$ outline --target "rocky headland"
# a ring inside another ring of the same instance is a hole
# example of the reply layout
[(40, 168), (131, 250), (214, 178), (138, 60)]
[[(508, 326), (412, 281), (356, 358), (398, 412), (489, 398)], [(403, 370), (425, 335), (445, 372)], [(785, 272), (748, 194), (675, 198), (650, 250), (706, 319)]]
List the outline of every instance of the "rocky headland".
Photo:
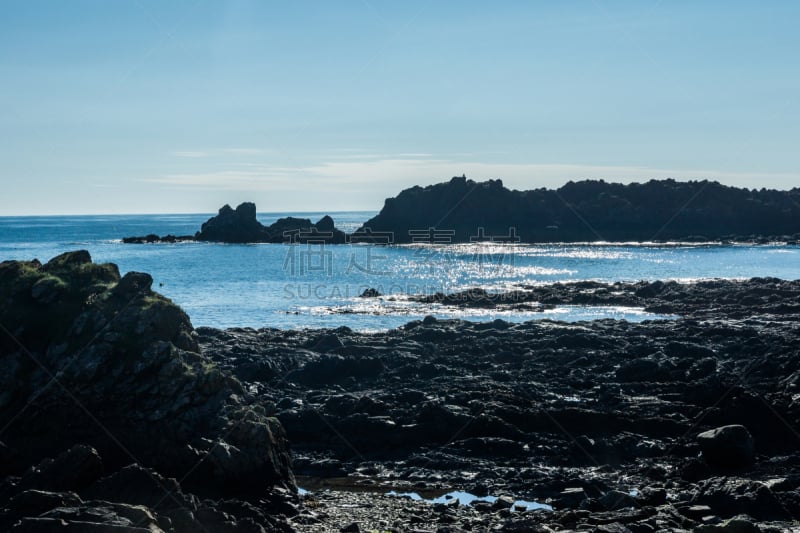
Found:
[[(151, 290), (148, 274), (120, 274), (114, 265), (95, 265), (84, 251), (41, 262), (0, 262), (0, 357), (2, 388), (0, 399), (0, 529), (14, 531), (384, 531), (401, 532), (520, 531), (787, 531), (800, 520), (800, 402), (800, 282), (766, 278), (743, 281), (603, 283), (576, 283), (525, 287), (501, 297), (476, 289), (469, 295), (438, 295), (450, 305), (514, 305), (519, 300), (538, 305), (633, 305), (677, 316), (675, 320), (511, 323), (500, 320), (484, 323), (426, 318), (383, 333), (359, 333), (346, 328), (326, 330), (230, 329), (194, 328), (180, 308)], [(462, 495), (435, 504), (387, 494), (392, 491), (433, 498), (455, 490), (496, 499), (466, 505)], [(312, 492), (298, 495), (297, 485)]]
[(546, 242), (719, 241), (769, 242), (774, 240), (795, 242), (800, 240), (800, 189), (796, 188), (789, 191), (755, 190), (731, 187), (708, 181), (679, 182), (668, 179), (626, 185), (593, 180), (570, 182), (557, 189), (509, 190), (500, 179), (477, 183), (464, 177), (454, 177), (450, 181), (424, 187), (412, 187), (387, 200), (379, 214), (367, 221), (359, 231), (391, 232), (395, 243), (429, 242), (442, 243), (459, 243), (484, 241), (542, 243)]
[(208, 219), (194, 236), (182, 236), (149, 234), (145, 236), (123, 237), (122, 242), (128, 244), (159, 243), (171, 243), (189, 241), (198, 241), (232, 243), (303, 243), (310, 242), (317, 243), (340, 244), (345, 242), (345, 233), (336, 228), (334, 221), (330, 216), (325, 216), (315, 223), (305, 218), (287, 217), (281, 218), (269, 226), (265, 226), (257, 220), (255, 203), (245, 202), (233, 209), (227, 204), (220, 208), (218, 214)]

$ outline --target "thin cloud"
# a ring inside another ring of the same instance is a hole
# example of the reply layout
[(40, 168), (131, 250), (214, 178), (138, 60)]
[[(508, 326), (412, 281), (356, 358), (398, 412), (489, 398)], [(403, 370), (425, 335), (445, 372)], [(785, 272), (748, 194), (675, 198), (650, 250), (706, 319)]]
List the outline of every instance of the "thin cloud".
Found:
[(218, 157), (232, 155), (245, 156), (251, 156), (264, 155), (268, 153), (266, 150), (257, 148), (235, 147), (231, 148), (225, 148), (205, 150), (189, 150), (173, 151), (169, 154), (174, 157), (191, 158)]
[(262, 155), (266, 153), (266, 151), (262, 149), (254, 148), (226, 148), (219, 151), (226, 154), (241, 155)]
[(185, 158), (197, 158), (208, 157), (210, 154), (204, 151), (174, 151), (169, 153), (171, 156)]
[(288, 167), (260, 164), (236, 165), (230, 169), (170, 174), (145, 181), (176, 187), (192, 187), (248, 191), (271, 190), (277, 188), (285, 190), (312, 188), (317, 191), (329, 190), (381, 188), (390, 196), (406, 186), (431, 184), (464, 174), (476, 180), (500, 177), (509, 188), (528, 189), (540, 187), (558, 187), (571, 180), (594, 179), (625, 183), (655, 179), (698, 180), (707, 179), (738, 186), (750, 186), (754, 183), (770, 188), (789, 189), (800, 180), (800, 174), (754, 173), (731, 172), (703, 169), (666, 169), (637, 166), (579, 165), (573, 164), (502, 164), (444, 159), (394, 158), (358, 160), (339, 159), (309, 166)]

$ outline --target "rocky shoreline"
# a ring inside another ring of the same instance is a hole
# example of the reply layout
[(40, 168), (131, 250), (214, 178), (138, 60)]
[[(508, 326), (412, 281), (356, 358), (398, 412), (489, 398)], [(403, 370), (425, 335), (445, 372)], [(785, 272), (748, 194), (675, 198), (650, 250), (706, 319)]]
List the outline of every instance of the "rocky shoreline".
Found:
[[(507, 496), (500, 506), (426, 505), (408, 501), (408, 507), (383, 517), (377, 503), (362, 515), (361, 529), (468, 531), (533, 531), (562, 530), (637, 531), (691, 530), (718, 531), (783, 531), (800, 516), (798, 435), (800, 352), (797, 348), (800, 283), (765, 278), (740, 282), (718, 280), (688, 285), (662, 282), (627, 284), (578, 283), (534, 288), (537, 301), (646, 306), (677, 314), (682, 318), (636, 324), (610, 320), (570, 324), (547, 321), (514, 324), (502, 321), (479, 323), (428, 318), (385, 333), (365, 334), (342, 328), (327, 331), (229, 330), (198, 329), (200, 344), (221, 365), (246, 382), (261, 384), (260, 393), (287, 431), (294, 456), (294, 472), (307, 483), (343, 483), (374, 491), (367, 500), (387, 502), (385, 493), (463, 490), (476, 495)], [(345, 519), (326, 498), (365, 499), (326, 491), (312, 497), (344, 526)], [(510, 512), (515, 498), (551, 504), (553, 511)], [(437, 527), (416, 527), (416, 523), (434, 523)]]
[[(784, 531), (799, 527), (800, 511), (800, 348), (800, 281), (759, 279), (681, 284), (668, 282), (560, 284), (521, 288), (517, 293), (495, 296), (476, 288), (470, 295), (438, 295), (453, 305), (539, 304), (630, 305), (679, 316), (676, 320), (512, 323), (425, 319), (381, 333), (358, 333), (345, 328), (326, 330), (229, 329), (195, 328), (177, 306), (151, 291), (147, 274), (120, 275), (114, 265), (95, 265), (86, 252), (73, 252), (47, 262), (0, 262), (1, 389), (0, 398), (0, 529), (14, 531), (386, 531), (401, 532), (518, 531)], [(436, 498), (455, 490), (492, 500), (465, 505), (466, 495), (433, 503), (386, 494), (392, 491)], [(552, 508), (529, 510), (520, 501), (541, 503)]]

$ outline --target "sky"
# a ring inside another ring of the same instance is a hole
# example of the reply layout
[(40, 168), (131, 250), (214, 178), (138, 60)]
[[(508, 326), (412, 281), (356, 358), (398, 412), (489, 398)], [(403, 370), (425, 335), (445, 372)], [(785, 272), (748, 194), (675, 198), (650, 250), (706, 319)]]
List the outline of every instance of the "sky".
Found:
[(0, 0), (0, 215), (215, 212), (221, 204), (254, 201), (261, 212), (375, 210), (405, 187), (441, 182), (462, 173), (475, 180), (499, 178), (512, 189), (557, 187), (570, 180), (645, 181), (652, 178), (711, 179), (739, 187), (788, 189), (800, 185), (800, 2), (649, 0), (480, 1), (392, 0), (299, 1)]

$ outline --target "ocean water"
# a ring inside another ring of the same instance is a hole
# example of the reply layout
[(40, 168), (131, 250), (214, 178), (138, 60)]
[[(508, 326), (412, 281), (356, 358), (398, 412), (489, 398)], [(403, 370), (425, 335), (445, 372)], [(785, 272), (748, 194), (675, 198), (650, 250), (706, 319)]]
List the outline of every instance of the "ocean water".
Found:
[[(362, 331), (389, 329), (428, 315), (486, 321), (498, 318), (513, 321), (547, 318), (570, 321), (599, 318), (617, 318), (637, 321), (659, 317), (631, 308), (562, 307), (542, 313), (483, 310), (459, 310), (436, 305), (421, 305), (409, 301), (407, 296), (480, 287), (495, 291), (512, 289), (521, 284), (535, 284), (577, 280), (624, 281), (667, 279), (683, 281), (712, 278), (775, 277), (800, 280), (800, 247), (780, 244), (760, 246), (707, 244), (614, 244), (526, 245), (492, 244), (379, 246), (358, 244), (328, 245), (300, 244), (265, 244), (243, 245), (196, 243), (134, 245), (120, 243), (123, 236), (152, 234), (193, 234), (211, 214), (168, 215), (0, 217), (0, 260), (37, 258), (44, 262), (61, 252), (87, 248), (96, 262), (115, 262), (122, 272), (145, 271), (154, 277), (154, 288), (186, 309), (195, 326), (307, 328), (347, 326)], [(371, 212), (333, 213), (337, 226), (350, 232), (375, 213)], [(385, 296), (378, 299), (358, 298), (365, 288), (375, 288)], [(287, 214), (259, 214), (259, 220), (266, 225)], [(317, 221), (324, 213), (291, 213)]]

